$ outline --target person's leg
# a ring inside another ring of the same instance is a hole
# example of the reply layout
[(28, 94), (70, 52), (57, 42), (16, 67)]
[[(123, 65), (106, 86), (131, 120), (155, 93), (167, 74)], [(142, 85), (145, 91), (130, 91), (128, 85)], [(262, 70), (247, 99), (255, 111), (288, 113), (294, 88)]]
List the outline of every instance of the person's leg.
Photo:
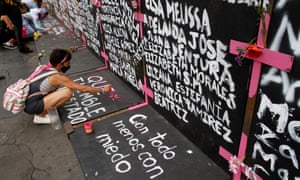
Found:
[(12, 50), (17, 48), (17, 47), (14, 43), (15, 40), (13, 39), (11, 39), (6, 42), (1, 44), (1, 45), (3, 48)]
[(22, 36), (22, 18), (20, 10), (15, 6), (12, 6), (11, 11), (12, 9), (11, 15), (13, 16), (10, 16), (11, 19), (15, 27), (14, 29), (15, 35), (16, 38), (18, 42), (18, 46), (23, 45)]
[(4, 31), (2, 32), (4, 33), (0, 33), (0, 42), (1, 44), (6, 42), (11, 39), (8, 34)]
[(1, 33), (0, 34), (0, 46), (7, 49), (16, 49), (17, 47), (14, 43), (14, 38), (13, 40), (14, 35), (13, 31), (6, 29), (8, 30), (6, 30)]
[(8, 42), (14, 44), (16, 40), (12, 38), (7, 41)]
[(23, 28), (22, 20), (22, 16), (20, 11), (18, 7), (14, 6), (12, 6), (11, 10), (12, 10), (11, 14), (13, 15), (10, 17), (12, 21), (15, 26), (14, 30), (15, 34), (15, 37), (18, 43), (18, 47), (20, 52), (25, 53), (27, 53), (34, 52), (27, 47), (26, 48), (24, 41), (22, 37), (22, 26)]
[(48, 113), (47, 110), (59, 107), (69, 100), (72, 97), (73, 93), (72, 89), (68, 88), (63, 88), (61, 89), (60, 89), (51, 93), (44, 97), (43, 102), (44, 100), (44, 112), (40, 114), (38, 115), (42, 117), (43, 117)]
[(29, 1), (25, 3), (29, 9), (38, 8), (38, 7), (37, 3), (32, 1)]
[(27, 18), (23, 18), (23, 25), (26, 29), (26, 38), (33, 37), (34, 32), (36, 32), (36, 31), (32, 25), (32, 22), (31, 21), (26, 19)]

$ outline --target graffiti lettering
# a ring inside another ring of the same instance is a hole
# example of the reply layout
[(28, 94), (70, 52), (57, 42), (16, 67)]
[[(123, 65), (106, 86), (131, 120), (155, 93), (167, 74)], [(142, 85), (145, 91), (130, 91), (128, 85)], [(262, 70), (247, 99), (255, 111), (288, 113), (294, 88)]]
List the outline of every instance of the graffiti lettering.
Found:
[[(294, 81), (296, 82), (290, 83), (290, 82), (289, 78), (286, 72), (281, 71), (275, 68), (270, 68), (267, 73), (266, 73), (262, 75), (261, 86), (267, 86), (272, 83), (281, 84), (282, 84), (282, 94), (285, 98), (286, 101), (290, 103), (297, 103), (297, 106), (300, 107), (300, 99), (298, 98), (297, 98), (299, 95), (296, 96), (296, 90), (300, 88), (300, 80)], [(299, 100), (296, 102), (294, 101)]]
[[(262, 120), (270, 117), (267, 121), (257, 123), (256, 126), (258, 129), (254, 135), (258, 141), (255, 142), (252, 153), (252, 158), (257, 160), (261, 158), (264, 162), (268, 162), (269, 166), (269, 169), (260, 165), (257, 163), (254, 165), (258, 167), (265, 173), (269, 175), (270, 171), (272, 172), (277, 171), (278, 176), (289, 179), (291, 168), (288, 169), (282, 168), (280, 163), (283, 159), (290, 163), (293, 168), (299, 170), (299, 160), (296, 153), (294, 145), (291, 140), (298, 144), (300, 143), (299, 139), (300, 140), (298, 131), (300, 124), (298, 120), (292, 121), (288, 121), (289, 113), (288, 107), (286, 103), (280, 104), (272, 103), (266, 94), (261, 94), (261, 100), (257, 114), (258, 119)], [(277, 130), (273, 131), (270, 127), (274, 127), (274, 123)], [(280, 143), (283, 139), (286, 143)], [(260, 158), (256, 155), (260, 154)]]
[(270, 0), (222, 0), (232, 4), (245, 4), (245, 5), (258, 7), (261, 3), (263, 5), (261, 6), (265, 9), (267, 9), (267, 8), (270, 2), (268, 1)]

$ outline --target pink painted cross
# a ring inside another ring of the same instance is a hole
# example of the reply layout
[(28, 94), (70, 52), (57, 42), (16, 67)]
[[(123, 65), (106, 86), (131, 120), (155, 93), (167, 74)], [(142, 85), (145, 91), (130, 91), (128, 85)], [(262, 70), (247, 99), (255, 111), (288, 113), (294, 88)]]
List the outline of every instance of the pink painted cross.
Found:
[[(264, 37), (259, 33), (257, 39), (257, 46), (261, 48), (262, 52), (262, 54), (256, 58), (250, 57), (246, 55), (245, 57), (253, 60), (252, 74), (251, 75), (250, 85), (248, 97), (252, 98), (256, 95), (258, 87), (261, 70), (262, 63), (274, 67), (278, 68), (284, 71), (290, 71), (294, 60), (293, 56), (263, 48), (264, 46)], [(233, 54), (237, 55), (241, 52), (237, 49), (239, 48), (245, 48), (250, 44), (232, 40), (230, 42), (230, 53)], [(268, 13), (264, 13), (265, 19), (265, 23), (266, 33), (267, 35), (270, 20), (270, 16)], [(260, 23), (259, 32), (260, 32), (263, 28), (263, 23), (261, 19)]]
[[(241, 161), (245, 156), (247, 146), (248, 136), (248, 128), (250, 125), (253, 113), (252, 109), (254, 109), (255, 101), (255, 97), (257, 92), (261, 70), (262, 63), (270, 66), (278, 68), (284, 71), (290, 71), (293, 63), (293, 57), (289, 55), (264, 48), (264, 42), (266, 37), (262, 36), (263, 25), (263, 21), (261, 20), (259, 29), (259, 33), (257, 39), (257, 45), (261, 53), (256, 57), (250, 57), (246, 52), (245, 57), (253, 60), (253, 64), (251, 77), (248, 97), (249, 97), (245, 111), (250, 111), (250, 114), (246, 112), (244, 120), (244, 124), (243, 131), (241, 137), (238, 155), (237, 157), (234, 156), (220, 145), (219, 149), (219, 153), (222, 157), (228, 161), (231, 168), (230, 171), (234, 172), (233, 179), (236, 180), (240, 179), (242, 173), (244, 173), (248, 178), (253, 179), (261, 179), (254, 171)], [(233, 40), (231, 40), (230, 43), (230, 50), (229, 50), (231, 54), (239, 55), (240, 53), (239, 48), (247, 48), (249, 45), (249, 43), (245, 43)], [(267, 34), (269, 26), (270, 20), (270, 13), (264, 13), (265, 23), (265, 34)]]
[[(224, 148), (221, 145), (219, 148), (219, 154), (225, 159), (229, 162), (233, 160), (233, 161), (236, 160), (241, 159), (245, 156), (247, 143), (248, 139), (246, 134), (244, 133), (242, 133), (240, 143), (239, 150), (238, 154), (237, 159), (234, 159), (234, 156)], [(262, 180), (262, 178), (254, 172), (251, 168), (247, 167), (244, 163), (240, 161), (238, 165), (236, 164), (230, 164), (233, 166), (235, 165), (238, 169), (237, 168), (235, 173), (234, 171), (233, 180), (239, 180), (242, 172), (244, 174), (248, 177), (247, 178), (251, 179)], [(236, 162), (230, 162), (233, 163), (238, 163)]]
[[(128, 108), (129, 110), (133, 110), (144, 106), (148, 105), (148, 97), (153, 98), (154, 95), (152, 90), (147, 86), (147, 80), (145, 72), (146, 73), (144, 70), (143, 75), (144, 73), (143, 80), (144, 84), (140, 85), (141, 88), (144, 92), (145, 102), (144, 102), (140, 104), (135, 105)], [(139, 22), (140, 24), (140, 34), (139, 34), (141, 39), (143, 39), (143, 30), (144, 14), (140, 12), (142, 11), (139, 9), (139, 11), (134, 12), (134, 16), (135, 20)], [(141, 0), (137, 0), (137, 2), (134, 0), (132, 0), (133, 6), (139, 6), (140, 8), (141, 3)], [(145, 64), (144, 63), (143, 61), (143, 67)], [(135, 4), (136, 3), (138, 4)]]

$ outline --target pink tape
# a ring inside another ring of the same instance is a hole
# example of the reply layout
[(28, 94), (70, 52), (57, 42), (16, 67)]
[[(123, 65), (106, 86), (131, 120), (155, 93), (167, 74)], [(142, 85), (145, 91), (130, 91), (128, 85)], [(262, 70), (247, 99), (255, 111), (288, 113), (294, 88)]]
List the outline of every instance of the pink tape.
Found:
[(98, 8), (102, 7), (101, 6), (101, 1), (99, 0), (93, 0), (92, 4)]
[(221, 155), (225, 160), (229, 161), (232, 156), (232, 154), (226, 150), (226, 149), (221, 146), (219, 148), (219, 155)]
[(132, 110), (148, 105), (148, 96), (150, 96), (153, 100), (154, 94), (153, 96), (153, 91), (147, 87), (147, 79), (145, 75), (144, 77), (144, 85), (142, 85), (142, 90), (144, 91), (145, 95), (145, 102), (140, 104), (135, 105), (128, 108), (128, 110)]
[(154, 95), (152, 90), (147, 87), (147, 78), (145, 74), (144, 76), (144, 86), (143, 84), (142, 88), (145, 93), (145, 97), (148, 97), (146, 95), (150, 96), (153, 100)]
[[(247, 174), (247, 171), (251, 171), (252, 172), (248, 172), (248, 178), (253, 179), (255, 174), (255, 179), (259, 180), (263, 180), (262, 179), (259, 175), (253, 173), (253, 171), (249, 168), (242, 162), (241, 166), (240, 167), (238, 172), (233, 175), (233, 180), (240, 180), (241, 176), (241, 173), (246, 174)], [(245, 156), (247, 146), (248, 138), (246, 134), (242, 132), (239, 149), (238, 156), (238, 158), (243, 158), (244, 154)], [(224, 148), (221, 145), (219, 148), (219, 155), (220, 155), (225, 159), (228, 161), (234, 156)]]
[(128, 110), (133, 110), (138, 108), (143, 107), (149, 104), (147, 103), (149, 102), (146, 102), (139, 104), (129, 107)]
[(83, 42), (85, 46), (87, 44), (85, 35), (84, 34), (83, 32), (81, 35), (81, 39)]
[(105, 51), (101, 51), (100, 55), (102, 56), (105, 61), (108, 61), (109, 57), (108, 59), (108, 56)]
[[(141, 20), (139, 24), (140, 26), (140, 38), (142, 39), (144, 35), (143, 34), (143, 26), (144, 18), (144, 14), (143, 17), (142, 22)], [(141, 7), (141, 2), (141, 0), (138, 0), (139, 8), (140, 6)], [(141, 9), (142, 8), (140, 8), (140, 10), (141, 11)], [(142, 12), (140, 12), (138, 13), (142, 14), (140, 13)], [(139, 15), (139, 16), (140, 16), (140, 15)]]
[(238, 157), (242, 157), (244, 154), (245, 156), (246, 150), (248, 139), (246, 134), (242, 132), (240, 143), (238, 155)]
[(150, 97), (153, 99), (154, 95), (152, 90), (146, 86), (144, 85), (143, 84), (142, 88), (145, 93)]
[(96, 69), (96, 70), (100, 70), (98, 71), (108, 69), (108, 65), (106, 60), (105, 62), (105, 65)]
[(100, 52), (101, 58), (102, 56), (105, 62), (105, 66), (95, 69), (97, 70), (101, 70), (108, 69), (108, 64), (109, 58), (105, 51), (102, 51)]
[(99, 28), (100, 34), (103, 34), (103, 29), (102, 24), (100, 19), (99, 26), (100, 30)]
[(139, 12), (134, 12), (134, 16), (135, 20), (140, 22), (144, 22), (144, 14)]
[(80, 50), (88, 48), (84, 45), (77, 47), (77, 50)]

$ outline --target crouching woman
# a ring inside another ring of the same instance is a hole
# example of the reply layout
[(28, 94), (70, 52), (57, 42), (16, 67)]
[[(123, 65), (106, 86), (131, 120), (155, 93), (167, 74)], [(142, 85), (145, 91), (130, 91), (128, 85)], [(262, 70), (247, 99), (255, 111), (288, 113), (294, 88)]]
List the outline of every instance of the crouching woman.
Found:
[(64, 74), (70, 67), (71, 53), (63, 49), (55, 49), (51, 52), (49, 61), (47, 65), (42, 66), (35, 71), (33, 76), (42, 74), (51, 71), (57, 72), (53, 74), (40, 79), (30, 84), (30, 90), (29, 97), (25, 103), (25, 107), (24, 111), (30, 114), (34, 114), (33, 124), (49, 124), (51, 123), (50, 119), (48, 115), (48, 110), (58, 108), (66, 102), (71, 98), (73, 94), (73, 90), (77, 90), (83, 93), (103, 93), (111, 91), (111, 84), (106, 85), (100, 88), (93, 87), (88, 85), (82, 85), (75, 82), (66, 75)]

